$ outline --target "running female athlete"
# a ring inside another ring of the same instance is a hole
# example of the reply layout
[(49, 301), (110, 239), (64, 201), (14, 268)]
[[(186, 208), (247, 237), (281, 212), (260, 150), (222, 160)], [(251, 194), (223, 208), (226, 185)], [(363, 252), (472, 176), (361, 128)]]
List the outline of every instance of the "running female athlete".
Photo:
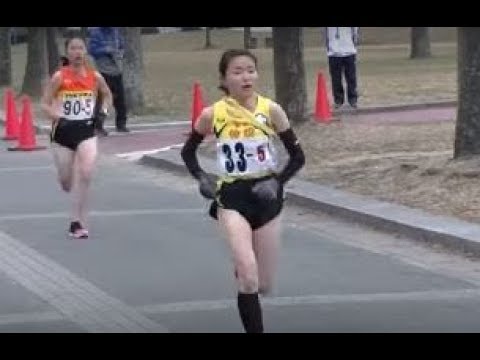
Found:
[(73, 198), (72, 218), (69, 229), (70, 236), (77, 238), (88, 238), (87, 221), (87, 197), (97, 155), (97, 139), (95, 135), (93, 111), (99, 91), (105, 99), (103, 113), (104, 117), (112, 103), (112, 95), (105, 81), (101, 75), (87, 64), (85, 43), (83, 39), (74, 37), (66, 41), (66, 53), (68, 60), (52, 77), (42, 99), (42, 109), (52, 122), (51, 139), (51, 146), (60, 184), (63, 190), (67, 192), (73, 191)]
[[(225, 96), (213, 105), (203, 110), (182, 150), (182, 157), (191, 174), (199, 181), (199, 190), (204, 197), (214, 200), (210, 209), (211, 216), (217, 219), (231, 249), (238, 288), (237, 303), (241, 320), (246, 332), (263, 332), (263, 319), (259, 296), (270, 291), (273, 283), (278, 255), (280, 236), (280, 221), (284, 198), (283, 189), (286, 182), (304, 165), (305, 159), (303, 151), (290, 125), (286, 114), (280, 105), (256, 92), (255, 85), (258, 77), (256, 57), (250, 52), (245, 50), (228, 50), (222, 56), (219, 66), (221, 84), (219, 88), (225, 92)], [(196, 157), (196, 150), (206, 135), (213, 131), (217, 141), (217, 153), (218, 177), (207, 174), (201, 168)], [(289, 161), (282, 170), (278, 170), (277, 157), (272, 140), (276, 135), (280, 138), (289, 154)]]

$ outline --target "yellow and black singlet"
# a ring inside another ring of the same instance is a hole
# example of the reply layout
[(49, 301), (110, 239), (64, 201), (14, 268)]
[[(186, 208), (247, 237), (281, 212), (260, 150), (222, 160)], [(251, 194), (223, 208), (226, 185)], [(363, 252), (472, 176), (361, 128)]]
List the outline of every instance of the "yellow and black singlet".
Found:
[(217, 140), (217, 166), (223, 181), (229, 182), (239, 178), (259, 178), (270, 174), (276, 169), (276, 158), (272, 138), (275, 134), (270, 118), (270, 100), (257, 94), (257, 101), (256, 110), (252, 112), (239, 104), (236, 100), (228, 96), (215, 103), (213, 107), (213, 130)]

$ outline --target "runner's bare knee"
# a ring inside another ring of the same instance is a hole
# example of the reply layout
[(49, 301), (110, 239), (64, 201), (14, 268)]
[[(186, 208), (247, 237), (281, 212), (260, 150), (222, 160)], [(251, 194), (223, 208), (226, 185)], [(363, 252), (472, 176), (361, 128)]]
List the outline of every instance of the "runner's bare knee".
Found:
[(237, 275), (239, 286), (239, 290), (244, 293), (253, 293), (258, 291), (258, 287), (259, 285), (258, 280), (258, 276), (257, 265), (254, 259), (247, 259), (249, 260), (244, 259), (237, 262), (236, 267), (237, 271)]

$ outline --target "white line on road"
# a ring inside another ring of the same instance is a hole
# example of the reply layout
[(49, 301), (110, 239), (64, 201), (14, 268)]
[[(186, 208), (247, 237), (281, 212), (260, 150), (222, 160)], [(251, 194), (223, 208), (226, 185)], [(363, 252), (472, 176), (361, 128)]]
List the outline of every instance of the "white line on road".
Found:
[(66, 320), (65, 317), (58, 312), (52, 311), (44, 311), (46, 312), (26, 313), (14, 313), (10, 314), (0, 315), (0, 326), (17, 324), (30, 323), (35, 323), (52, 322)]
[(125, 159), (132, 161), (135, 161), (140, 159), (145, 155), (149, 155), (161, 152), (169, 151), (176, 148), (180, 148), (183, 147), (184, 143), (179, 143), (155, 149), (143, 150), (116, 154), (116, 156), (120, 158)]
[[(167, 127), (179, 127), (190, 126), (192, 122), (188, 121), (172, 121), (170, 122), (160, 122), (138, 123), (133, 123), (129, 124), (130, 127), (135, 128), (151, 128), (152, 130), (159, 129)], [(52, 126), (46, 125), (42, 125), (39, 127), (43, 130), (50, 130)], [(104, 127), (107, 130), (115, 130), (115, 126), (112, 125), (108, 125)], [(133, 132), (137, 130), (134, 130), (130, 132)]]
[(125, 137), (134, 134), (150, 133), (154, 133), (160, 131), (161, 131), (163, 135), (167, 130), (171, 130), (177, 132), (179, 131), (179, 128), (171, 127), (173, 128), (167, 129), (154, 128), (148, 129), (143, 129), (135, 130), (137, 129), (132, 129), (127, 133), (119, 133), (114, 131), (110, 131), (108, 137)]
[[(462, 289), (460, 290), (440, 290), (409, 292), (378, 293), (370, 294), (352, 294), (330, 295), (314, 295), (283, 297), (266, 297), (261, 300), (262, 304), (266, 306), (318, 305), (327, 304), (369, 302), (418, 301), (445, 300), (472, 298), (480, 300), (480, 289)], [(221, 299), (223, 300), (182, 302), (177, 303), (148, 305), (138, 309), (147, 314), (155, 314), (179, 312), (223, 310), (222, 309), (236, 308), (236, 301), (229, 299)]]
[(7, 172), (26, 171), (32, 171), (47, 170), (56, 169), (52, 166), (29, 166), (27, 167), (0, 167), (0, 172)]
[[(169, 208), (167, 209), (141, 209), (119, 210), (106, 211), (96, 210), (89, 212), (89, 216), (98, 217), (132, 216), (161, 215), (177, 215), (184, 214), (201, 213), (206, 210), (198, 208), (196, 209), (189, 208), (181, 209)], [(0, 221), (18, 221), (38, 219), (49, 219), (68, 218), (70, 215), (66, 212), (54, 212), (50, 213), (41, 213), (19, 214), (14, 214), (0, 215)]]
[[(361, 294), (321, 295), (314, 295), (283, 297), (267, 297), (262, 299), (262, 304), (266, 307), (295, 306), (302, 305), (316, 305), (350, 303), (396, 302), (403, 301), (447, 301), (465, 299), (480, 300), (480, 289), (461, 289), (457, 290), (436, 290), (426, 291), (404, 292)], [(145, 315), (172, 314), (170, 313), (213, 311), (231, 309), (236, 309), (236, 301), (233, 299), (222, 299), (218, 300), (194, 301), (148, 305), (134, 308)], [(66, 320), (61, 314), (50, 311), (45, 312), (10, 314), (4, 315), (0, 315), (0, 326), (4, 325), (26, 323), (55, 321)]]
[[(138, 123), (130, 123), (129, 126), (143, 128), (141, 127), (147, 128), (151, 127), (152, 128), (160, 127), (179, 126), (186, 126), (191, 124), (191, 122), (189, 121), (173, 121), (169, 122), (158, 122)], [(106, 126), (107, 129), (113, 129), (116, 127), (112, 126)]]

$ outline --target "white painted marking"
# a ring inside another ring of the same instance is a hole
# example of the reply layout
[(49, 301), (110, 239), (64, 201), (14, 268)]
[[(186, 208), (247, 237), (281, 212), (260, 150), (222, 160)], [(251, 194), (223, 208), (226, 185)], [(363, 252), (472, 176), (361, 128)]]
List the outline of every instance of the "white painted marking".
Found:
[[(88, 216), (99, 217), (131, 216), (164, 215), (202, 213), (205, 209), (190, 209), (192, 208), (180, 209), (171, 208), (167, 209), (138, 209), (124, 210), (102, 211), (90, 211)], [(0, 216), (0, 221), (18, 221), (38, 219), (48, 219), (69, 218), (69, 214), (65, 212), (54, 212), (50, 213), (41, 213), (19, 214), (9, 214)]]
[(0, 167), (0, 172), (7, 172), (26, 171), (34, 171), (47, 170), (56, 169), (52, 166), (29, 166), (27, 167)]
[(145, 155), (149, 155), (172, 150), (172, 149), (179, 148), (183, 147), (184, 143), (179, 143), (160, 148), (154, 149), (145, 150), (129, 152), (127, 153), (122, 153), (116, 154), (117, 157), (131, 161), (136, 161), (140, 159)]
[[(369, 302), (417, 301), (448, 300), (464, 299), (467, 298), (480, 300), (480, 289), (463, 289), (459, 290), (436, 290), (428, 291), (406, 292), (362, 294), (322, 295), (292, 296), (294, 297), (266, 297), (261, 300), (263, 306), (319, 305), (326, 304)], [(155, 314), (196, 311), (204, 311), (223, 310), (232, 308), (236, 308), (236, 301), (232, 299), (222, 299), (220, 300), (183, 302), (151, 305), (145, 306), (140, 309), (143, 313), (150, 314)]]
[[(360, 303), (408, 301), (446, 301), (466, 299), (480, 300), (480, 289), (460, 289), (458, 290), (439, 290), (408, 292), (381, 293), (367, 294), (317, 295), (296, 296), (288, 297), (266, 297), (261, 300), (263, 306), (270, 307), (308, 305), (318, 305), (342, 303)], [(167, 314), (183, 312), (210, 311), (232, 309), (236, 310), (236, 301), (233, 299), (221, 299), (219, 300), (195, 301), (148, 305), (134, 308), (135, 310), (146, 315)], [(65, 320), (65, 318), (59, 313), (47, 311), (46, 312), (0, 315), (0, 326), (4, 325), (35, 322), (43, 322)]]

